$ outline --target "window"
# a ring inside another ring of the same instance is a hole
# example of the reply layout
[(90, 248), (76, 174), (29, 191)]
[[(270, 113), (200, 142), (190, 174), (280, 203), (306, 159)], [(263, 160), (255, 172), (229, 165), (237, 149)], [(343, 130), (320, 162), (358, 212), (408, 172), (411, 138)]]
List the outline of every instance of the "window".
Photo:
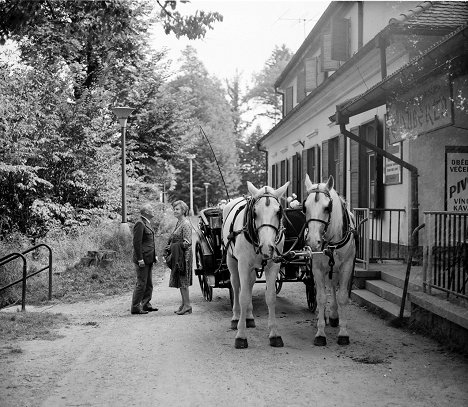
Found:
[(292, 187), (291, 185), (292, 192), (296, 194), (299, 199), (301, 198), (302, 184), (303, 180), (302, 175), (302, 170), (301, 155), (297, 153), (292, 157)]
[(299, 103), (305, 98), (306, 94), (306, 74), (305, 69), (303, 69), (298, 73), (297, 80), (297, 87), (296, 102)]
[(330, 175), (333, 176), (335, 183), (334, 189), (343, 196), (345, 195), (345, 173), (344, 169), (345, 165), (345, 140), (343, 135), (339, 135), (322, 143), (322, 182), (326, 182)]
[[(350, 191), (350, 202), (352, 208), (360, 207), (377, 208), (381, 207), (383, 196), (383, 161), (381, 156), (377, 155), (374, 151), (369, 149), (354, 141), (350, 141), (350, 176), (351, 180)], [(382, 132), (377, 116), (371, 121), (363, 124), (358, 127), (351, 129), (351, 132), (370, 143), (380, 147), (382, 146)]]

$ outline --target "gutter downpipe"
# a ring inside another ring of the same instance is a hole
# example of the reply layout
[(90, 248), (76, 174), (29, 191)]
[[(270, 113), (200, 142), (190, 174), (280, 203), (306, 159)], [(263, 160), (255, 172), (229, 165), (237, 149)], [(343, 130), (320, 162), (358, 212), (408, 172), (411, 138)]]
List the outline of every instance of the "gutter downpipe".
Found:
[[(419, 221), (418, 185), (418, 169), (414, 166), (373, 144), (363, 139), (346, 129), (346, 124), (350, 122), (341, 113), (337, 107), (336, 116), (337, 123), (340, 125), (340, 132), (345, 136), (370, 149), (380, 155), (400, 165), (410, 171), (411, 177), (410, 185), (411, 189), (411, 207), (410, 226), (408, 229), (408, 245), (413, 241), (412, 236), (412, 231), (418, 227)], [(418, 246), (418, 237), (417, 234), (414, 238), (414, 244)]]

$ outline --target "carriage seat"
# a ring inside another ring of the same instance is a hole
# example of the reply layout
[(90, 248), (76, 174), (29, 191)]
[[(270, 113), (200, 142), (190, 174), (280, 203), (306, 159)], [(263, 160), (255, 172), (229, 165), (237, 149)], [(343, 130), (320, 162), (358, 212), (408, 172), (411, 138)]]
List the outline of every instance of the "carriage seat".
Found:
[(222, 227), (222, 209), (220, 208), (207, 208), (200, 211), (200, 217), (202, 224), (212, 229), (217, 229)]

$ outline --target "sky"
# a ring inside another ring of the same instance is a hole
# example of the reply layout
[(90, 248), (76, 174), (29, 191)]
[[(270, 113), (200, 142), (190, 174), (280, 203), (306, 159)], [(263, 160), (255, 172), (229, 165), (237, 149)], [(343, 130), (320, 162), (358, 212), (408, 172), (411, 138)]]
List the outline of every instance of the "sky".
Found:
[(224, 20), (214, 24), (214, 29), (208, 31), (205, 37), (199, 40), (177, 39), (174, 35), (167, 36), (159, 32), (154, 41), (155, 48), (167, 47), (169, 51), (169, 57), (176, 63), (181, 51), (189, 44), (196, 48), (199, 58), (204, 64), (210, 74), (215, 76), (222, 81), (234, 78), (237, 69), (244, 81), (250, 82), (253, 74), (261, 71), (276, 45), (280, 46), (284, 43), (294, 54), (297, 50), (327, 7), (331, 1), (307, 0), (300, 1), (290, 0), (220, 0), (214, 1), (192, 0), (188, 3), (182, 4), (178, 2), (177, 9), (181, 14), (193, 14), (195, 10), (216, 11), (223, 15)]

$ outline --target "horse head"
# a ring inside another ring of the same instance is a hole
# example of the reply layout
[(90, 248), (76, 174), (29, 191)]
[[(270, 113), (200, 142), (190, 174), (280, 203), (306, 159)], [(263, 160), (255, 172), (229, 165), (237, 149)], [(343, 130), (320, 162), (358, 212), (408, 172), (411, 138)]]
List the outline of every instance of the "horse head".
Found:
[[(325, 241), (329, 241), (334, 237), (330, 235), (330, 226), (332, 222), (333, 198), (337, 199), (337, 195), (334, 189), (334, 179), (331, 175), (326, 183), (313, 184), (308, 175), (306, 175), (305, 184), (307, 196), (304, 202), (303, 209), (306, 219), (306, 226), (305, 243), (314, 251), (322, 250)], [(339, 206), (337, 201), (336, 205)]]
[(282, 236), (281, 227), (282, 207), (279, 201), (286, 191), (289, 184), (289, 180), (286, 184), (276, 190), (268, 186), (257, 189), (252, 183), (247, 182), (248, 189), (252, 197), (248, 216), (250, 220), (251, 237), (257, 247), (256, 251), (262, 255), (264, 259), (270, 259), (274, 254), (275, 248)]

